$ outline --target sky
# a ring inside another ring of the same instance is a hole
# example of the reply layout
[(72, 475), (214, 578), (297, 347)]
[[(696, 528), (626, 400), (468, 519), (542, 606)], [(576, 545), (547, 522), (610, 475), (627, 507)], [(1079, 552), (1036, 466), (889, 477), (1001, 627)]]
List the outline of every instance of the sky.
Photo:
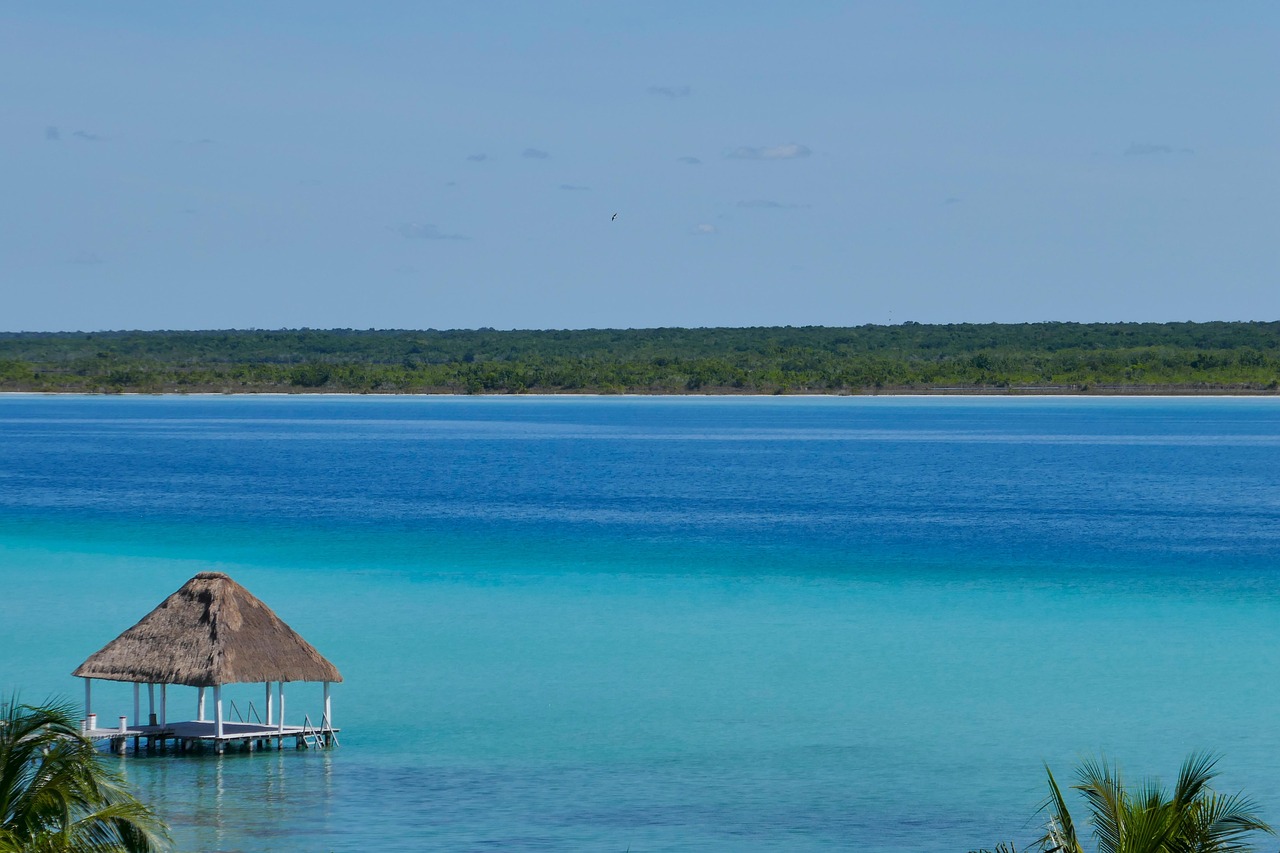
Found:
[(0, 3), (0, 331), (251, 328), (617, 328), (949, 322), (1280, 320), (1280, 5), (1273, 2), (618, 2), (114, 3)]

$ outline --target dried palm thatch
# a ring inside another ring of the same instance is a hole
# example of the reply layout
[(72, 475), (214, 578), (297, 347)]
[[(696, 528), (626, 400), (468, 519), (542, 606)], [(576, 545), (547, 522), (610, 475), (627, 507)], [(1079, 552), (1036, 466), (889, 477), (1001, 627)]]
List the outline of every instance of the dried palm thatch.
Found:
[(173, 684), (204, 687), (233, 683), (283, 681), (342, 682), (338, 669), (278, 617), (269, 607), (224, 573), (202, 571), (131, 628), (89, 658), (73, 672), (74, 676), (118, 681)]

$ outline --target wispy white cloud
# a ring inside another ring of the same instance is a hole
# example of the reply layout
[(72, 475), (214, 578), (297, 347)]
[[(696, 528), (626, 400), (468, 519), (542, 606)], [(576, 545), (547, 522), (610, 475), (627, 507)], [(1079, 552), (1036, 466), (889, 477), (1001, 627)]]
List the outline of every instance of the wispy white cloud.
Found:
[(789, 143), (775, 146), (757, 147), (741, 146), (731, 150), (725, 156), (731, 159), (767, 160), (776, 160), (795, 159), (808, 157), (812, 152), (807, 146), (796, 143)]
[(677, 161), (688, 165), (699, 165), (703, 162), (699, 158), (692, 156), (684, 156), (677, 159)]
[(1186, 147), (1175, 147), (1170, 145), (1158, 143), (1132, 143), (1123, 154), (1127, 156), (1144, 156), (1178, 154), (1195, 154), (1194, 150)]
[(402, 237), (406, 239), (432, 241), (439, 240), (467, 240), (465, 235), (442, 232), (435, 224), (427, 223), (407, 223), (399, 226), (396, 230)]
[(529, 147), (522, 152), (522, 157), (529, 159), (546, 159), (550, 157), (549, 153), (547, 151), (535, 148)]
[(697, 236), (707, 236), (715, 234), (719, 231), (715, 225), (707, 223), (702, 223), (695, 225), (691, 232), (692, 235)]
[(647, 90), (649, 94), (670, 98), (681, 98), (690, 96), (691, 92), (690, 86), (686, 85), (680, 86), (650, 86)]
[(765, 199), (738, 200), (736, 207), (743, 208), (780, 209), (800, 209), (809, 207), (809, 205), (805, 205), (790, 203), (781, 203), (773, 200)]

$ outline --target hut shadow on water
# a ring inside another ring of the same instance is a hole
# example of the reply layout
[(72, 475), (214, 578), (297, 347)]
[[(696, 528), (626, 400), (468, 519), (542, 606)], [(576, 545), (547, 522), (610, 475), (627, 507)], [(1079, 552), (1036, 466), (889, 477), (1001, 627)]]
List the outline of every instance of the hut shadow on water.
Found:
[[(131, 744), (134, 752), (201, 751), (253, 750), (335, 746), (339, 729), (333, 725), (331, 684), (343, 681), (338, 669), (278, 617), (270, 608), (225, 574), (202, 571), (131, 627), (80, 665), (72, 674), (85, 679), (85, 715), (81, 725), (87, 737), (108, 743), (113, 751), (124, 755)], [(93, 693), (94, 680), (132, 684), (132, 714), (105, 715), (101, 724)], [(287, 720), (286, 683), (319, 681), (323, 686), (323, 708), (316, 713), (302, 712)], [(224, 685), (263, 684), (262, 708), (242, 696), (245, 705), (224, 705)], [(194, 719), (184, 719), (173, 703), (169, 687), (195, 688)], [(212, 712), (207, 706), (207, 692), (212, 691)], [(145, 714), (142, 688), (145, 684)]]

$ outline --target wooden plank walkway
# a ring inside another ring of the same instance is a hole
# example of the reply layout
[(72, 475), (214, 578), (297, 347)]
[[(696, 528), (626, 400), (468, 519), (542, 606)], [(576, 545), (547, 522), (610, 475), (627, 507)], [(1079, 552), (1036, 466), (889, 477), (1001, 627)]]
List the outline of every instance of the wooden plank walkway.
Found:
[(123, 754), (129, 741), (133, 740), (133, 749), (136, 753), (142, 749), (142, 741), (146, 741), (145, 751), (166, 750), (171, 747), (182, 752), (211, 748), (220, 753), (233, 746), (249, 751), (272, 748), (283, 749), (286, 739), (294, 739), (297, 749), (336, 745), (336, 735), (342, 730), (332, 727), (286, 726), (224, 721), (222, 736), (216, 735), (216, 724), (211, 721), (187, 721), (156, 725), (127, 726), (122, 730), (118, 728), (94, 728), (83, 732), (90, 740), (108, 740), (113, 751)]

